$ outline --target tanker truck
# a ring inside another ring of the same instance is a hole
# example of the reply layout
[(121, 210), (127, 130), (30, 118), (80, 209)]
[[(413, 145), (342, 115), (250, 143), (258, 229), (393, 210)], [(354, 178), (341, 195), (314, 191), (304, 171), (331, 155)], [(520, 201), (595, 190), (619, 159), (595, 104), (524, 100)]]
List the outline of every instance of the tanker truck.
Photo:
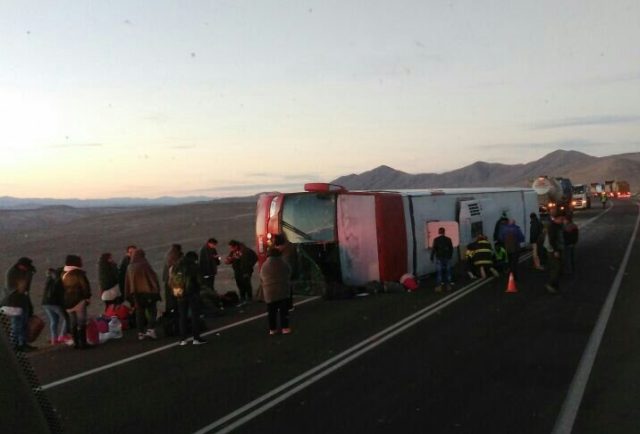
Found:
[(568, 178), (558, 177), (540, 176), (532, 182), (532, 188), (536, 191), (538, 198), (539, 212), (541, 216), (546, 216), (554, 209), (558, 215), (570, 214), (572, 211), (571, 203), (572, 199), (572, 186), (571, 182)]

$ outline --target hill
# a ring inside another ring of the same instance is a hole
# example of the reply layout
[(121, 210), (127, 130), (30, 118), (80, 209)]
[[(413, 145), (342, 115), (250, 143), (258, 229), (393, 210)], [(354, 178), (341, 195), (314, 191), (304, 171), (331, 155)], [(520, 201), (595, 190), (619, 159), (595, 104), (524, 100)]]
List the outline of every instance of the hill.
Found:
[(484, 162), (480, 161), (459, 169), (439, 174), (431, 173), (409, 174), (384, 165), (365, 172), (340, 177), (330, 182), (352, 190), (412, 189), (493, 186), (530, 186), (531, 180), (540, 175), (561, 176), (570, 178), (574, 184), (589, 184), (593, 182), (604, 182), (604, 180), (626, 180), (631, 184), (632, 190), (637, 191), (640, 181), (640, 153), (631, 153), (600, 157), (596, 157), (575, 151), (557, 150), (546, 155), (538, 160), (524, 164), (510, 165)]

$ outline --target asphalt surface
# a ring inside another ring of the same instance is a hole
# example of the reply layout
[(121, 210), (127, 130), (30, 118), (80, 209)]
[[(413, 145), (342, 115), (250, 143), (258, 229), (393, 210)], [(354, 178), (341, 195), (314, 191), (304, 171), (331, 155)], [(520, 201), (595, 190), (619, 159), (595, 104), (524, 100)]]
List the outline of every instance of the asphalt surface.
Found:
[[(222, 316), (209, 320), (208, 345), (177, 347), (173, 338), (138, 342), (132, 333), (90, 351), (76, 351), (64, 348), (30, 354), (29, 359), (69, 433), (194, 433), (207, 426), (211, 432), (282, 433), (402, 432), (411, 433), (550, 433), (554, 428), (588, 342), (627, 249), (639, 211), (634, 201), (615, 201), (609, 211), (590, 222), (603, 211), (596, 208), (575, 214), (577, 223), (590, 223), (581, 230), (577, 252), (577, 272), (562, 279), (560, 296), (545, 293), (546, 273), (531, 269), (530, 259), (522, 264), (517, 294), (505, 294), (506, 277), (479, 283), (460, 277), (451, 293), (435, 294), (430, 280), (416, 293), (381, 294), (336, 301), (311, 300), (297, 307), (292, 317), (293, 335), (269, 337), (264, 316), (264, 305), (257, 303), (242, 311), (228, 310)], [(640, 395), (640, 354), (635, 348), (640, 332), (638, 283), (640, 279), (640, 244), (636, 238), (614, 307), (587, 384), (574, 425), (574, 433), (637, 433), (640, 419), (636, 404)]]

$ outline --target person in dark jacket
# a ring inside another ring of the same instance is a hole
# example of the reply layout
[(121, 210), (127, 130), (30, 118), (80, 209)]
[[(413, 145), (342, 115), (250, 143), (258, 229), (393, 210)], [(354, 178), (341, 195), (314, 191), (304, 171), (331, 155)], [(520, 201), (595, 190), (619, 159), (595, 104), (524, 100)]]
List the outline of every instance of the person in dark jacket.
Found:
[(438, 230), (439, 236), (434, 239), (430, 258), (432, 263), (436, 260), (437, 280), (435, 292), (442, 292), (444, 282), (447, 290), (451, 289), (452, 282), (451, 273), (451, 261), (453, 254), (453, 247), (451, 239), (445, 235), (445, 228), (441, 226)]
[(66, 342), (72, 338), (68, 334), (68, 326), (66, 313), (64, 310), (64, 289), (61, 279), (62, 268), (57, 269), (49, 268), (47, 272), (47, 276), (43, 293), (42, 306), (49, 322), (50, 336), (50, 343), (53, 345)]
[(499, 235), (502, 229), (502, 226), (507, 224), (509, 220), (507, 216), (506, 212), (503, 212), (500, 217), (496, 222), (494, 226), (493, 239), (494, 243), (499, 240)]
[(29, 294), (33, 276), (36, 270), (31, 259), (27, 257), (21, 257), (13, 266), (9, 268), (6, 274), (5, 283), (8, 293), (7, 297), (2, 301), (2, 305), (19, 308), (21, 309), (19, 315), (11, 316), (11, 338), (16, 350), (21, 351), (29, 351), (36, 348), (27, 343), (27, 326), (29, 318), (33, 315), (33, 306)]
[(90, 302), (91, 294), (91, 288), (85, 272), (82, 268), (83, 264), (82, 257), (75, 255), (68, 255), (65, 260), (65, 265), (63, 269), (61, 278), (64, 291), (64, 306), (69, 317), (70, 330), (73, 332), (74, 348), (79, 349), (91, 348), (87, 343), (86, 336), (87, 307)]
[[(120, 305), (123, 301), (122, 291), (119, 285), (119, 271), (118, 266), (114, 260), (112, 254), (108, 252), (101, 254), (101, 255), (98, 261), (98, 271), (99, 289), (101, 294), (101, 298), (104, 302), (105, 308), (112, 304)], [(105, 291), (110, 291), (106, 293)], [(118, 293), (121, 295), (116, 295)]]
[(288, 240), (285, 234), (277, 234), (274, 238), (274, 246), (281, 251), (283, 260), (286, 262), (290, 269), (290, 288), (289, 309), (291, 312), (294, 308), (293, 299), (293, 282), (297, 277), (298, 261), (297, 250), (295, 245)]
[(181, 244), (173, 244), (165, 256), (165, 260), (163, 268), (162, 277), (165, 299), (165, 312), (175, 312), (177, 309), (177, 302), (176, 298), (173, 294), (169, 282), (171, 270), (183, 257), (183, 253)]
[(565, 216), (564, 219), (563, 233), (564, 243), (564, 263), (565, 271), (569, 274), (573, 274), (575, 271), (575, 245), (577, 244), (579, 236), (579, 230), (577, 225), (573, 221), (571, 216)]
[(127, 268), (127, 274), (125, 282), (125, 298), (131, 302), (135, 306), (136, 326), (138, 330), (138, 339), (142, 340), (146, 338), (157, 339), (155, 328), (157, 313), (157, 302), (161, 300), (160, 293), (160, 285), (158, 277), (146, 258), (145, 250), (141, 249), (135, 249), (131, 262)]
[(546, 232), (545, 236), (544, 247), (547, 251), (548, 261), (549, 276), (548, 283), (544, 286), (549, 293), (554, 294), (560, 290), (559, 284), (563, 266), (563, 251), (564, 247), (563, 232), (563, 217), (553, 215), (548, 225), (544, 228)]
[(264, 300), (267, 306), (269, 330), (269, 335), (275, 335), (278, 331), (278, 319), (279, 317), (280, 327), (282, 334), (287, 334), (291, 333), (288, 316), (289, 308), (290, 286), (290, 278), (291, 272), (290, 268), (284, 259), (281, 251), (275, 247), (270, 247), (267, 252), (267, 259), (263, 264), (260, 271), (260, 278), (263, 289)]
[(241, 242), (232, 239), (228, 244), (230, 249), (229, 253), (224, 263), (232, 265), (235, 280), (239, 291), (240, 305), (246, 304), (253, 299), (253, 292), (251, 278), (254, 266), (257, 261), (257, 254)]
[(542, 244), (544, 240), (543, 233), (544, 227), (536, 213), (532, 212), (530, 215), (530, 225), (529, 242), (532, 248), (532, 259), (534, 268), (540, 270), (544, 270), (542, 263), (542, 257), (544, 253)]
[(120, 286), (121, 293), (124, 294), (125, 290), (125, 285), (127, 269), (132, 259), (134, 253), (137, 247), (134, 245), (129, 245), (126, 250), (125, 255), (122, 259), (119, 265), (118, 270), (118, 282)]
[(187, 344), (187, 327), (189, 312), (191, 317), (191, 330), (193, 338), (193, 345), (201, 345), (208, 342), (200, 336), (201, 331), (200, 326), (200, 318), (202, 307), (202, 302), (200, 296), (200, 292), (204, 284), (198, 263), (198, 254), (194, 251), (189, 251), (184, 256), (180, 262), (172, 269), (172, 273), (183, 273), (184, 277), (184, 291), (182, 295), (177, 298), (177, 304), (179, 316), (180, 341), (178, 345), (183, 346)]
[(509, 219), (507, 223), (500, 226), (500, 231), (497, 239), (504, 245), (508, 255), (508, 264), (509, 270), (513, 275), (515, 281), (519, 281), (519, 275), (518, 268), (521, 248), (520, 244), (524, 242), (525, 238), (523, 233), (519, 226), (515, 224), (515, 220)]
[(206, 288), (210, 289), (211, 291), (215, 291), (215, 278), (217, 274), (218, 265), (220, 265), (221, 261), (217, 249), (218, 242), (216, 238), (209, 238), (202, 248), (200, 249), (199, 258), (199, 267), (203, 282)]

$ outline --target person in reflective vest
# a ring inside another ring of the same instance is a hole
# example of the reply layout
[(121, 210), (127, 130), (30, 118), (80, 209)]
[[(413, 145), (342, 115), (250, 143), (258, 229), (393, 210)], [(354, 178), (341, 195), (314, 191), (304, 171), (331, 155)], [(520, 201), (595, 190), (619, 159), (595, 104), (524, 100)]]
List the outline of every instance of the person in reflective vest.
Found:
[(493, 250), (491, 244), (483, 234), (479, 234), (476, 239), (474, 248), (473, 265), (480, 277), (485, 278), (487, 277), (486, 271), (489, 270), (496, 277), (498, 273), (493, 266)]

